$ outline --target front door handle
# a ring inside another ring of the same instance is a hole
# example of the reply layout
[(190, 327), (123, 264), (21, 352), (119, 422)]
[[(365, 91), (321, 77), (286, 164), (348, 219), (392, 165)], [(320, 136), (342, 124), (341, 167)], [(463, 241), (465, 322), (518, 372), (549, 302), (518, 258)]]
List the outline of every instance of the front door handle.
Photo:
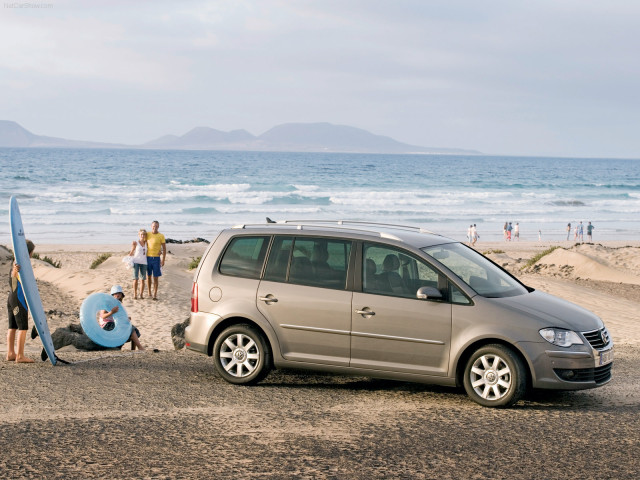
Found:
[(375, 315), (375, 312), (371, 310), (367, 307), (364, 308), (366, 309), (360, 310), (355, 310), (355, 313), (358, 314), (365, 316), (371, 316)]
[(277, 303), (278, 301), (279, 300), (272, 295), (273, 294), (268, 294), (267, 296), (259, 297), (258, 296), (259, 300), (263, 301), (268, 305), (272, 304), (273, 303)]

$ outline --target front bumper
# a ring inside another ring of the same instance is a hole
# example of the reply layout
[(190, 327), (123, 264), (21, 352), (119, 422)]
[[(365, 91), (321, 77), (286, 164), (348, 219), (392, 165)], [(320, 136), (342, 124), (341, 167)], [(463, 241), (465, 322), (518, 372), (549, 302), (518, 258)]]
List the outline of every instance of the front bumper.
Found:
[(550, 345), (549, 343), (528, 342), (520, 345), (526, 352), (532, 363), (532, 384), (533, 388), (564, 390), (577, 390), (595, 388), (604, 385), (612, 379), (613, 354), (613, 343), (599, 350), (594, 349), (587, 345), (576, 346), (575, 349), (564, 349)]

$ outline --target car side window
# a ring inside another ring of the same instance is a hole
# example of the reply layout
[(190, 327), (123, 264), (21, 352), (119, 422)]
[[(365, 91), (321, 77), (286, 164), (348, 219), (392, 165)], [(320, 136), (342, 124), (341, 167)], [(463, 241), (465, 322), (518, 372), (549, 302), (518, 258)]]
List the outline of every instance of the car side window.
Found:
[(288, 269), (293, 242), (293, 237), (275, 236), (269, 255), (265, 272), (264, 279), (266, 280), (278, 282), (285, 282), (287, 278)]
[(267, 264), (264, 280), (287, 282), (295, 284), (337, 289), (342, 289), (346, 288), (347, 271), (351, 249), (351, 242), (337, 239), (298, 237), (294, 239), (290, 237), (276, 237), (273, 243)]
[(424, 287), (433, 287), (439, 290), (443, 296), (442, 299), (447, 300), (449, 295), (447, 278), (425, 262), (399, 249), (377, 244), (363, 243), (363, 263), (362, 278), (363, 292), (367, 293), (388, 295), (415, 299), (419, 288)]
[(250, 278), (259, 278), (261, 272), (265, 257), (269, 240), (269, 236), (258, 236), (254, 237), (236, 237), (231, 240), (221, 260), (219, 269), (222, 274)]

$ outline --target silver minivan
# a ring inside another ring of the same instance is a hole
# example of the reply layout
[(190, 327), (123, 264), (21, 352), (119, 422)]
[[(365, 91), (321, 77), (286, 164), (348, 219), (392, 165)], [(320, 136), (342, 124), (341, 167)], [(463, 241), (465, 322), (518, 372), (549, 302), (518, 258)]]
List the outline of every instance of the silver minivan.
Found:
[(414, 227), (357, 222), (290, 221), (238, 226), (222, 231), (204, 254), (194, 276), (190, 323), (185, 332), (187, 348), (213, 357), (218, 373), (233, 384), (253, 384), (263, 379), (272, 368), (293, 368), (462, 387), (475, 402), (488, 407), (508, 407), (522, 398), (529, 389), (579, 390), (601, 386), (611, 381), (613, 343), (601, 319), (588, 310), (527, 286), (490, 260), (460, 242)]

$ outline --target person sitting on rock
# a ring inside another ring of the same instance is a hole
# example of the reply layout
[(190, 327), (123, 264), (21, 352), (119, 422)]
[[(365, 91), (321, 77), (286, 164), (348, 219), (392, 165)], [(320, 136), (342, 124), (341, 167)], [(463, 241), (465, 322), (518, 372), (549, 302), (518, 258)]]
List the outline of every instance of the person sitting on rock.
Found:
[[(58, 350), (66, 346), (71, 345), (80, 350), (89, 351), (112, 350), (117, 350), (123, 347), (105, 347), (94, 342), (87, 336), (80, 324), (74, 323), (70, 323), (65, 327), (59, 327), (51, 334), (54, 349)], [(96, 315), (104, 320), (105, 330), (110, 329), (106, 324), (112, 323), (111, 330), (115, 325), (112, 317), (110, 322), (106, 317), (110, 317), (120, 309), (116, 306), (111, 311), (101, 310)], [(132, 351), (137, 347), (141, 350), (145, 350), (140, 343), (139, 338), (140, 334), (138, 328), (134, 327), (130, 339), (132, 343)], [(124, 297), (121, 286), (115, 285), (112, 288), (112, 295), (121, 302)], [(44, 349), (41, 351), (41, 360), (46, 361), (48, 357)], [(38, 334), (34, 326), (31, 333), (31, 338), (36, 338)]]
[[(115, 322), (113, 318), (114, 314), (119, 311), (119, 306), (115, 306), (109, 311), (103, 309), (97, 312), (97, 319), (100, 325), (104, 330), (109, 331), (115, 329)], [(132, 325), (132, 332), (129, 339), (131, 342), (131, 350), (135, 350), (137, 348), (142, 351), (145, 350), (139, 341), (140, 333), (136, 327)], [(121, 303), (125, 296), (122, 287), (119, 285), (114, 285), (109, 293)], [(128, 320), (131, 320), (130, 316)]]

